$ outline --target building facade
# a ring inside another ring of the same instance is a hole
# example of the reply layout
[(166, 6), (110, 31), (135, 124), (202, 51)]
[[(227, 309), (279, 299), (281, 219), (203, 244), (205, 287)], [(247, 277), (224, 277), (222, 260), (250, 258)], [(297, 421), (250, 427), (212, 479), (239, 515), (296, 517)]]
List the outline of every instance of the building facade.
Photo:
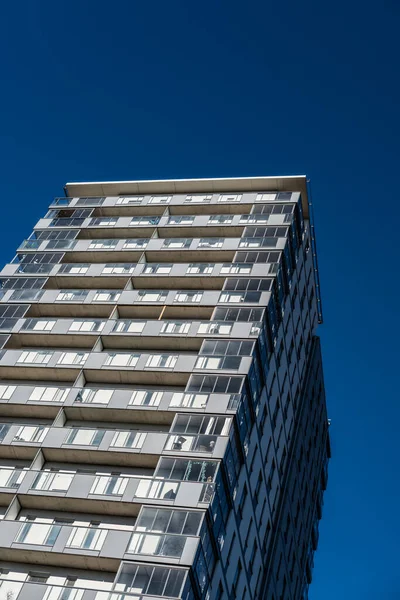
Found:
[(315, 246), (305, 177), (256, 178), (66, 184), (66, 197), (56, 199), (1, 273), (0, 319), (0, 600), (234, 600), (304, 600), (308, 596), (330, 451), (320, 346), (315, 330), (322, 319)]

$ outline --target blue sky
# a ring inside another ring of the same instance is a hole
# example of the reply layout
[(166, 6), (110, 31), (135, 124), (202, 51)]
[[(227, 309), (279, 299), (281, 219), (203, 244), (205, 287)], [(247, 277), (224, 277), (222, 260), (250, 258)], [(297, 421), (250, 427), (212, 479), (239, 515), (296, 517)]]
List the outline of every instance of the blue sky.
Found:
[(400, 414), (397, 389), (399, 268), (396, 252), (400, 211), (397, 187), (400, 86), (398, 76), (399, 4), (393, 0), (379, 2), (269, 2), (205, 1), (201, 2), (67, 1), (48, 2), (4, 2), (0, 8), (1, 112), (1, 137), (2, 263), (12, 259), (17, 244), (27, 235), (54, 195), (62, 195), (65, 181), (293, 174), (305, 173), (311, 178), (316, 221), (325, 322), (321, 330), (333, 450), (311, 600), (395, 599), (400, 597), (400, 572), (398, 565), (399, 510), (398, 449), (397, 443)]

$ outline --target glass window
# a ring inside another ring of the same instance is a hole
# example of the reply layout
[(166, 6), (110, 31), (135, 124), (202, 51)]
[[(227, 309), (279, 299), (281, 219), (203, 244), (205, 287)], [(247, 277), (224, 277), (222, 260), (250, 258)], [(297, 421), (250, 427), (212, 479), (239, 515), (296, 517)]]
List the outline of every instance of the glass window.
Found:
[(15, 542), (36, 545), (44, 545), (53, 546), (57, 538), (61, 528), (59, 525), (55, 525), (38, 523), (26, 522), (20, 530), (15, 541)]
[(232, 325), (226, 323), (210, 322), (205, 323), (201, 323), (198, 329), (198, 333), (204, 334), (221, 335), (229, 335), (232, 329)]
[(141, 217), (134, 217), (131, 219), (130, 226), (145, 226), (154, 225), (154, 226), (158, 224), (160, 220), (160, 217), (150, 216), (143, 216)]
[(115, 226), (117, 222), (118, 219), (115, 217), (99, 217), (95, 218), (91, 218), (89, 224), (89, 226)]
[(77, 301), (82, 302), (86, 297), (89, 291), (85, 290), (60, 290), (57, 297), (56, 296), (56, 301)]

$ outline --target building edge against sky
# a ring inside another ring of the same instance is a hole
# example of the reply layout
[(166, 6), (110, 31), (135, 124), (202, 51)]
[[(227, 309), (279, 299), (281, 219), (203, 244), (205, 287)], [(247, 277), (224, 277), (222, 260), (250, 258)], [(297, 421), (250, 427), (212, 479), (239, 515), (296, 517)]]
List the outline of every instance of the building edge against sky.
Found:
[(322, 318), (314, 233), (310, 215), (306, 176), (216, 179), (71, 183), (65, 186), (66, 197), (55, 199), (28, 239), (19, 246), (16, 257), (1, 270), (0, 350), (0, 600), (152, 600), (156, 598), (301, 600), (308, 597), (322, 509), (330, 449), (320, 345), (316, 330)]

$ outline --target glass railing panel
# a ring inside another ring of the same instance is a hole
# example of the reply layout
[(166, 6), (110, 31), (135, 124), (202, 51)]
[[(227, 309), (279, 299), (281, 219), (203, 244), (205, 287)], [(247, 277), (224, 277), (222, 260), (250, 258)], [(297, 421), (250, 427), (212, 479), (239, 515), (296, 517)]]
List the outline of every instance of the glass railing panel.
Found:
[(110, 445), (110, 447), (118, 448), (122, 448), (139, 449), (142, 447), (147, 435), (146, 433), (141, 433), (129, 431), (124, 431), (120, 432), (116, 432)]
[(24, 240), (18, 248), (30, 250), (33, 249), (38, 249), (41, 243), (41, 241), (39, 240)]
[(159, 534), (133, 533), (126, 552), (132, 554), (141, 554), (155, 556), (163, 556), (173, 558), (181, 558), (186, 541), (186, 537), (181, 535)]
[(60, 525), (26, 522), (20, 530), (14, 542), (34, 545), (47, 546), (53, 546), (61, 529)]
[(208, 394), (174, 393), (170, 402), (169, 406), (191, 408), (204, 408), (206, 407), (209, 396)]
[(0, 600), (17, 600), (21, 590), (24, 584), (23, 582), (11, 581), (4, 579), (0, 579)]
[(212, 453), (214, 449), (217, 440), (219, 436), (215, 435), (199, 435), (195, 436), (184, 434), (178, 435), (170, 435), (165, 446), (165, 450), (193, 452), (199, 452)]
[(11, 330), (17, 322), (18, 320), (17, 318), (13, 318), (9, 317), (10, 318), (5, 317), (0, 319), (0, 330)]
[(108, 530), (94, 527), (75, 527), (74, 526), (65, 547), (90, 550), (100, 551), (103, 545), (108, 532)]
[(46, 250), (51, 249), (70, 249), (74, 248), (77, 242), (74, 240), (48, 240), (47, 244), (46, 245)]
[(51, 472), (45, 471), (38, 474), (32, 485), (31, 489), (42, 491), (64, 492), (68, 491), (73, 479), (75, 474), (73, 473)]
[(27, 264), (21, 264), (18, 268), (17, 273), (32, 274), (42, 273), (46, 274), (50, 273), (54, 266), (54, 263), (38, 264), (34, 264), (31, 263)]
[(166, 480), (141, 479), (135, 493), (135, 497), (140, 498), (145, 498), (167, 500), (175, 500), (180, 483)]
[(46, 590), (43, 600), (81, 600), (85, 592), (85, 589), (76, 589), (69, 587), (56, 586), (46, 586)]
[(19, 469), (15, 469), (1, 468), (0, 471), (0, 488), (4, 488), (16, 490), (22, 482), (26, 474), (26, 470)]
[(18, 300), (19, 301), (35, 301), (39, 300), (42, 296), (44, 292), (43, 290), (27, 289), (26, 290), (22, 289), (15, 289), (12, 294), (10, 300), (14, 301)]
[(126, 488), (129, 481), (129, 477), (109, 476), (100, 476), (96, 476), (89, 494), (103, 495), (110, 496), (122, 496), (124, 493)]

